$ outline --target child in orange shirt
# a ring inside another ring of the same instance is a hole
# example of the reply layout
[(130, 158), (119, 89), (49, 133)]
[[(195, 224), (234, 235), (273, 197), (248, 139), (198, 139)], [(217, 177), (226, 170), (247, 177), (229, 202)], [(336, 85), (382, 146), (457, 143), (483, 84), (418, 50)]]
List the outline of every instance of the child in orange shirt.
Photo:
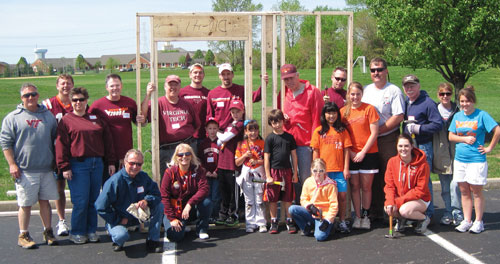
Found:
[(330, 179), (337, 181), (338, 192), (339, 214), (340, 221), (339, 228), (341, 233), (349, 233), (350, 230), (345, 221), (346, 202), (347, 182), (350, 176), (349, 169), (349, 149), (352, 145), (351, 140), (345, 125), (341, 121), (341, 115), (338, 107), (334, 102), (329, 102), (324, 105), (320, 119), (322, 125), (317, 127), (313, 133), (311, 140), (311, 146), (313, 149), (313, 160), (319, 158), (323, 159), (326, 163), (326, 170)]
[(238, 143), (235, 155), (235, 162), (236, 166), (242, 166), (241, 173), (236, 179), (236, 183), (242, 188), (245, 200), (245, 207), (246, 233), (252, 233), (258, 228), (261, 233), (267, 232), (266, 222), (264, 212), (263, 196), (265, 177), (265, 172), (263, 164), (264, 146), (264, 142), (259, 135), (259, 124), (254, 120), (246, 120), (244, 126), (244, 130), (245, 136), (244, 140)]

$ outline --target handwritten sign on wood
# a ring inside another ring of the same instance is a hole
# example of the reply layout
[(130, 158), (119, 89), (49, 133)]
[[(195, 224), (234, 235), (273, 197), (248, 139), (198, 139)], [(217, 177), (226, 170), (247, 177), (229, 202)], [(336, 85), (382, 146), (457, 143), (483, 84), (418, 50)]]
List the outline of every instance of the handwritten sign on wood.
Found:
[(182, 16), (157, 16), (153, 17), (154, 36), (155, 38), (168, 37), (179, 37), (183, 38), (196, 37), (220, 37), (239, 37), (244, 38), (248, 37), (249, 31), (249, 16), (237, 16), (215, 15), (204, 15)]

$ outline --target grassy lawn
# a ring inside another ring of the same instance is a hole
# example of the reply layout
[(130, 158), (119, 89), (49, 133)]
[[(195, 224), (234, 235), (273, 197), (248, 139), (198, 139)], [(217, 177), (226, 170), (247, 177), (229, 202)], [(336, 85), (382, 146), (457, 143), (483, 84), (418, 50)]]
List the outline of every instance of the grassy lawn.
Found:
[[(0, 79), (0, 117), (2, 121), (6, 114), (15, 109), (16, 105), (20, 103), (19, 88), (23, 82), (32, 82), (38, 87), (40, 94), (40, 100), (54, 96), (57, 92), (55, 88), (56, 75), (49, 77), (38, 77), (26, 79)], [(488, 112), (496, 120), (500, 120), (500, 113), (495, 106), (500, 97), (497, 93), (500, 89), (500, 69), (490, 69), (471, 78), (469, 83), (475, 86), (478, 99), (477, 107)], [(399, 67), (389, 67), (390, 78), (396, 85), (401, 86), (401, 80), (404, 75), (412, 73), (417, 75), (421, 81), (422, 89), (427, 91), (433, 100), (437, 100), (436, 92), (438, 84), (443, 82), (443, 78), (436, 72), (431, 70), (415, 70)], [(104, 84), (106, 73), (89, 73), (74, 76), (76, 86), (83, 86), (87, 88), (90, 96), (89, 105), (95, 100), (106, 95)], [(6, 191), (14, 189), (8, 166), (4, 158), (0, 158), (0, 200), (15, 199), (6, 197)], [(120, 73), (123, 81), (123, 95), (135, 98), (135, 72)], [(488, 156), (490, 177), (500, 177), (500, 151), (498, 147)], [(188, 70), (173, 69), (159, 71), (160, 87), (162, 87), (164, 78), (170, 74), (178, 74), (182, 80), (182, 86), (189, 84)], [(216, 67), (207, 67), (204, 85), (210, 90), (220, 84)], [(151, 150), (151, 138), (150, 125), (142, 129), (143, 150)], [(362, 74), (359, 68), (355, 68), (353, 80), (358, 81), (365, 85), (371, 83), (370, 74)], [(315, 82), (315, 70), (300, 70), (300, 77)], [(330, 77), (332, 68), (322, 70), (322, 82), (324, 87), (331, 84)], [(141, 82), (143, 89), (142, 99), (145, 94), (145, 87), (149, 79), (149, 72), (144, 70), (141, 74)], [(253, 118), (259, 121), (261, 115), (259, 111), (261, 104), (257, 102), (254, 106)], [(244, 77), (243, 72), (236, 72), (234, 82), (238, 84), (244, 84)], [(253, 71), (253, 81), (255, 89), (259, 86), (260, 81), (259, 77), (260, 71)], [(144, 170), (151, 173), (151, 155), (146, 155)], [(268, 86), (268, 101), (270, 105), (272, 95), (271, 88)], [(437, 176), (433, 174), (433, 180), (437, 180)], [(134, 142), (136, 138), (134, 129)], [(161, 90), (159, 95), (164, 95)]]

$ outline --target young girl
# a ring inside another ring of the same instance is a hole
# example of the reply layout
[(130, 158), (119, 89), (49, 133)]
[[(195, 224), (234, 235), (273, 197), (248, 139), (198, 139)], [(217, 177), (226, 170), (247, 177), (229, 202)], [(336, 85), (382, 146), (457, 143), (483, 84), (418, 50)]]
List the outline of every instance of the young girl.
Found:
[[(455, 229), (460, 232), (481, 233), (484, 229), (483, 219), (482, 219), (485, 206), (485, 200), (482, 191), (483, 187), (487, 182), (488, 166), (486, 158), (486, 154), (490, 153), (499, 141), (500, 135), (500, 128), (494, 119), (486, 112), (475, 108), (476, 98), (474, 88), (470, 86), (459, 91), (459, 100), (461, 111), (454, 115), (449, 130), (449, 137), (450, 141), (457, 142), (455, 152), (453, 177), (458, 183), (462, 196), (461, 195), (463, 209), (464, 219)], [(493, 137), (488, 146), (484, 146), (485, 140), (485, 133), (493, 133)], [(472, 210), (474, 206), (476, 220), (472, 223)]]
[(341, 122), (339, 109), (335, 103), (329, 102), (324, 105), (320, 119), (321, 125), (314, 130), (311, 141), (311, 146), (313, 149), (313, 159), (322, 158), (326, 163), (326, 169), (329, 178), (337, 182), (338, 193), (339, 213), (340, 222), (339, 227), (341, 233), (349, 233), (350, 230), (345, 221), (346, 202), (347, 180), (350, 176), (349, 169), (349, 152), (348, 148), (352, 146), (351, 140), (345, 125)]
[(238, 143), (235, 155), (235, 162), (236, 166), (242, 166), (241, 174), (236, 180), (236, 181), (243, 191), (245, 199), (245, 205), (246, 232), (251, 233), (255, 231), (258, 228), (261, 233), (267, 232), (266, 221), (264, 215), (263, 194), (265, 178), (265, 172), (263, 164), (264, 146), (264, 142), (259, 135), (259, 124), (254, 120), (245, 121), (244, 130), (245, 135), (244, 140)]
[[(353, 82), (348, 86), (347, 97), (347, 103), (341, 110), (342, 116), (342, 120), (347, 126), (353, 145), (350, 152), (350, 165), (349, 165), (351, 176), (350, 180), (351, 188), (351, 195), (356, 216), (352, 227), (358, 229), (370, 229), (371, 225), (368, 216), (371, 203), (372, 193), (372, 185), (374, 174), (378, 172), (378, 149), (377, 145), (378, 127), (379, 116), (374, 107), (366, 103), (362, 103), (361, 99), (363, 95), (363, 86), (358, 82)], [(361, 189), (363, 194), (361, 198)]]
[(311, 177), (307, 178), (304, 183), (300, 199), (301, 205), (292, 205), (289, 209), (290, 214), (301, 230), (304, 235), (310, 235), (314, 227), (314, 235), (317, 241), (323, 241), (327, 239), (329, 235), (334, 222), (335, 217), (338, 211), (337, 192), (337, 188), (335, 182), (326, 176), (326, 163), (321, 159), (316, 159), (312, 161), (311, 172)]

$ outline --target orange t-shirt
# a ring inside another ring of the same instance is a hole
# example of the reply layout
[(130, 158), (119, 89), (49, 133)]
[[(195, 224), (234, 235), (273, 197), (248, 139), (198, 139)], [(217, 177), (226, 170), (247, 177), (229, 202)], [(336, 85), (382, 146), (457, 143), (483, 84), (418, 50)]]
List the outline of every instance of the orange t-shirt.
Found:
[(319, 132), (321, 129), (321, 125), (314, 130), (311, 140), (311, 147), (319, 150), (320, 156), (326, 163), (326, 168), (327, 172), (342, 172), (344, 169), (344, 148), (348, 148), (352, 146), (351, 140), (347, 129), (340, 133), (336, 132), (334, 128), (330, 127), (330, 128), (326, 134), (321, 136)]
[[(361, 106), (355, 109), (351, 108), (351, 110), (348, 118), (346, 119), (344, 115), (345, 111), (345, 106), (340, 110), (342, 118), (343, 123), (347, 124), (347, 128), (351, 137), (352, 143), (352, 151), (357, 152), (361, 151), (365, 145), (371, 133), (370, 130), (370, 124), (378, 122), (379, 116), (377, 112), (373, 106), (362, 102)], [(372, 146), (367, 153), (374, 153), (378, 152), (377, 140)]]
[(244, 165), (253, 169), (257, 168), (263, 165), (264, 164), (262, 164), (251, 166), (250, 161), (250, 159), (259, 160), (263, 160), (264, 151), (264, 142), (262, 139), (258, 139), (254, 142), (249, 142), (246, 140), (241, 141), (238, 145), (235, 154), (235, 158), (239, 158), (240, 157), (249, 150), (250, 150), (252, 154), (252, 158), (248, 158), (244, 161)]

